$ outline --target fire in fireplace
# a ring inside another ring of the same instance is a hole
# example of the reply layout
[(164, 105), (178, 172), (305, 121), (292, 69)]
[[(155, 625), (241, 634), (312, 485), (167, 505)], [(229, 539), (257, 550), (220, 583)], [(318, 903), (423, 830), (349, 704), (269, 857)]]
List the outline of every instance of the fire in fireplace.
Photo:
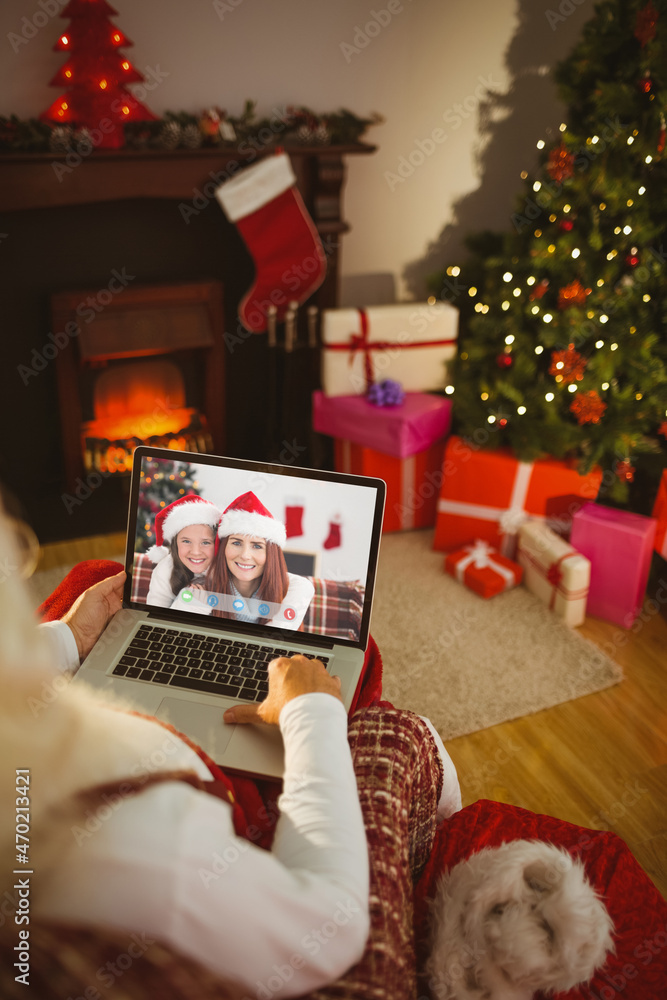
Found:
[(84, 465), (87, 471), (95, 470), (112, 474), (131, 471), (133, 449), (140, 443), (188, 451), (209, 452), (214, 447), (206, 415), (195, 408), (186, 406), (185, 386), (181, 371), (171, 360), (126, 362), (100, 373), (95, 382), (93, 390), (94, 418), (82, 424)]
[(67, 323), (77, 322), (79, 333), (56, 358), (66, 477), (71, 488), (79, 475), (93, 470), (117, 476), (130, 470), (133, 451), (141, 443), (187, 451), (222, 453), (224, 432), (224, 370), (222, 288), (218, 281), (187, 284), (126, 288), (97, 313), (80, 309), (82, 303), (90, 299), (90, 291), (60, 293), (52, 297), (52, 316), (55, 330), (67, 328)]

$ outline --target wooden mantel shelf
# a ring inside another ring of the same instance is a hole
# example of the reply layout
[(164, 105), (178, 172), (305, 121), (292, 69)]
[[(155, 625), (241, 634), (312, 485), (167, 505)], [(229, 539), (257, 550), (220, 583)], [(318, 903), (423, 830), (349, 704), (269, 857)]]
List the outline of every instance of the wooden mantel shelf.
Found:
[[(194, 150), (95, 150), (86, 157), (58, 155), (50, 153), (0, 153), (0, 210), (7, 211), (68, 206), (135, 198), (177, 199), (192, 203), (198, 195), (211, 199), (214, 189), (227, 178), (274, 151), (270, 148), (255, 150), (247, 144), (241, 148), (206, 148)], [(287, 146), (301, 192), (310, 204), (320, 232), (345, 231), (347, 227), (339, 218), (339, 195), (344, 176), (344, 156), (373, 153), (377, 147), (364, 143), (334, 146)]]

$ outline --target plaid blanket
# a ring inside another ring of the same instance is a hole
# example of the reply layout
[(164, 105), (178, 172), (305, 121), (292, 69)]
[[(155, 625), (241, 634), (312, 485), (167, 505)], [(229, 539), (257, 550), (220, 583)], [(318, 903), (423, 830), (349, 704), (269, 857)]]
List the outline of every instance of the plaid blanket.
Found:
[(315, 578), (310, 578), (315, 588), (315, 592), (303, 621), (303, 630), (336, 638), (359, 640), (364, 594), (364, 587), (357, 581), (342, 582)]
[[(315, 593), (303, 622), (302, 631), (321, 634), (334, 638), (342, 638), (354, 640), (359, 638), (365, 588), (356, 581), (336, 581), (310, 577), (315, 589)], [(134, 561), (132, 585), (132, 601), (145, 604), (154, 565), (145, 554), (135, 554)]]

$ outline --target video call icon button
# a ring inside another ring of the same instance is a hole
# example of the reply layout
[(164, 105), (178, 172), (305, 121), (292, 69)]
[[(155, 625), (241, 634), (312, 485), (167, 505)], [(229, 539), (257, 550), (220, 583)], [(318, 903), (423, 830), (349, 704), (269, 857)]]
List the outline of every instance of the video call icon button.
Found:
[(188, 603), (193, 600), (193, 595), (192, 591), (188, 590), (184, 590), (181, 595), (184, 602)]
[(292, 621), (296, 617), (296, 613), (294, 609), (288, 606), (284, 611), (284, 616), (287, 620)]

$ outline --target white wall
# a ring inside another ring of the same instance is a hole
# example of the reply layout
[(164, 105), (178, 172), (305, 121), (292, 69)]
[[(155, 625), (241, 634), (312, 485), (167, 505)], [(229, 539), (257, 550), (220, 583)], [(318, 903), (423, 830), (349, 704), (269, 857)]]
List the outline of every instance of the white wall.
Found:
[[(592, 0), (469, 0), (215, 0), (116, 0), (117, 24), (135, 43), (127, 52), (134, 65), (151, 78), (164, 76), (145, 99), (153, 111), (184, 110), (196, 113), (214, 104), (238, 115), (246, 98), (257, 99), (259, 115), (283, 104), (306, 104), (320, 113), (346, 107), (363, 116), (378, 110), (387, 120), (365, 136), (380, 148), (373, 156), (351, 157), (343, 211), (353, 230), (343, 239), (342, 276), (389, 274), (395, 279), (399, 299), (424, 296), (423, 276), (459, 253), (464, 233), (485, 228), (504, 228), (509, 222), (513, 197), (520, 188), (519, 172), (534, 160), (536, 140), (561, 119), (552, 83), (542, 71), (568, 52), (592, 10)], [(0, 38), (4, 51), (0, 66), (0, 113), (35, 117), (59, 95), (47, 82), (64, 61), (51, 47), (68, 21), (52, 16), (66, 0), (4, 0), (0, 8)], [(486, 88), (497, 94), (480, 120)]]

